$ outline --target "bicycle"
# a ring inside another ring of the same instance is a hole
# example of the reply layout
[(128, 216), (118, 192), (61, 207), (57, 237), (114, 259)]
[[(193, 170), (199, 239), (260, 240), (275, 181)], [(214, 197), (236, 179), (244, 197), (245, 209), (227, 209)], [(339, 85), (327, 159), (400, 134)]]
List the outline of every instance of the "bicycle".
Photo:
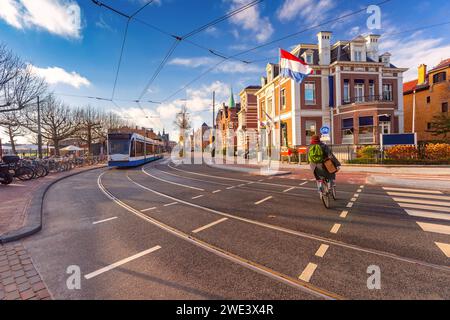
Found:
[(319, 194), (321, 200), (325, 207), (325, 208), (329, 209), (331, 205), (331, 199), (336, 200), (337, 200), (337, 195), (336, 186), (333, 179), (329, 179), (323, 178), (318, 181), (320, 193)]

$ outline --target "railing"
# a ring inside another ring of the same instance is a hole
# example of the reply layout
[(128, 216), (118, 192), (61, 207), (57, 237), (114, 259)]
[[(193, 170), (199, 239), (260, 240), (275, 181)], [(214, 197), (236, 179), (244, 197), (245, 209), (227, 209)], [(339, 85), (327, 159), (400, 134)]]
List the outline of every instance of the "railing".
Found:
[(370, 95), (368, 96), (364, 96), (352, 97), (347, 99), (343, 99), (342, 102), (343, 105), (357, 103), (361, 103), (380, 102), (391, 102), (393, 101), (392, 97), (389, 97), (385, 95)]

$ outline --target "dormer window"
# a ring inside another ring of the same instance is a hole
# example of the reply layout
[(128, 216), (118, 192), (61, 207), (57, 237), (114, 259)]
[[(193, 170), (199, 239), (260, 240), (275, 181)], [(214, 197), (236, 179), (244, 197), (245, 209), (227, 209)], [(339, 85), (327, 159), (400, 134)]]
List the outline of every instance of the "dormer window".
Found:
[(305, 60), (307, 61), (304, 61), (308, 64), (313, 64), (313, 55), (311, 54), (306, 54), (306, 58)]
[(362, 60), (362, 51), (356, 50), (355, 49), (354, 56), (354, 61), (356, 61), (361, 62)]

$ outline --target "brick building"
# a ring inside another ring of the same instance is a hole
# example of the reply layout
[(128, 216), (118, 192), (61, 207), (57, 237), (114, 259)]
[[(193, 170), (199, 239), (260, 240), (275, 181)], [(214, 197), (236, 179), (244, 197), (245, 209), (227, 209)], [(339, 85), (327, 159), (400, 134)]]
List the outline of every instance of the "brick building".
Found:
[(248, 134), (255, 133), (258, 128), (258, 120), (257, 101), (256, 92), (262, 88), (259, 86), (249, 86), (240, 92), (240, 110), (237, 114), (238, 118), (237, 143), (239, 149), (247, 152), (249, 148), (249, 142), (250, 138)]
[(398, 68), (390, 63), (390, 53), (379, 54), (378, 45), (379, 35), (359, 36), (350, 41), (338, 41), (332, 45), (331, 41), (332, 33), (323, 31), (318, 33), (318, 44), (299, 44), (290, 53), (304, 60), (313, 68), (314, 72), (299, 85), (290, 79), (280, 79), (278, 64), (268, 64), (266, 68), (266, 76), (262, 78), (262, 88), (256, 93), (258, 100), (258, 129), (267, 124), (269, 116), (274, 122), (277, 129), (281, 126), (281, 133), (278, 137), (272, 132), (266, 138), (275, 145), (290, 146), (308, 145), (311, 136), (318, 133), (321, 127), (325, 125), (334, 127), (330, 137), (334, 144), (366, 144), (379, 143), (379, 133), (395, 133), (404, 131), (404, 122), (402, 93), (403, 73), (408, 69)]
[(241, 108), (241, 104), (234, 101), (233, 93), (231, 92), (229, 104), (228, 106), (224, 103), (218, 111), (216, 118), (216, 130), (220, 131), (222, 137), (222, 141), (216, 141), (222, 144), (217, 146), (218, 150), (216, 150), (222, 152), (230, 146), (236, 151), (237, 145), (237, 138), (235, 134), (233, 138), (229, 136), (232, 132), (234, 134), (237, 130), (239, 125), (238, 120), (238, 114)]
[(433, 136), (429, 130), (432, 130), (433, 117), (440, 114), (449, 112), (450, 92), (450, 59), (445, 59), (427, 73), (427, 66), (422, 64), (418, 69), (418, 79), (405, 83), (403, 87), (403, 95), (405, 111), (405, 132), (417, 132), (418, 141), (426, 141), (440, 139), (436, 136)]

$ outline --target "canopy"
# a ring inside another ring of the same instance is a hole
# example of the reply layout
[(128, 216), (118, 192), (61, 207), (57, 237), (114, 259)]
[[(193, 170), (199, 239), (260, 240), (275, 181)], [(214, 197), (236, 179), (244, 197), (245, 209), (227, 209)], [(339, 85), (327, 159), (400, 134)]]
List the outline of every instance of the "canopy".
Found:
[(71, 145), (61, 149), (61, 151), (83, 151), (84, 149)]

